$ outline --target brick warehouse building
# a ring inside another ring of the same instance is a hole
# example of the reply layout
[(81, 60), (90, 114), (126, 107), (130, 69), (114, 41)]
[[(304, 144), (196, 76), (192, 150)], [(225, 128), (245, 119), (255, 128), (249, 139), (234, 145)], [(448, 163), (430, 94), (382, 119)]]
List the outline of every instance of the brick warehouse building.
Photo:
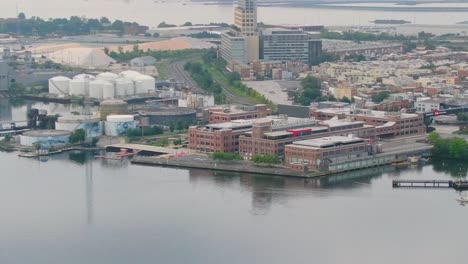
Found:
[(348, 118), (355, 121), (361, 121), (368, 125), (373, 125), (376, 129), (376, 134), (377, 138), (386, 138), (403, 137), (419, 135), (423, 135), (427, 132), (424, 123), (424, 119), (422, 114), (415, 114), (395, 112), (391, 112), (377, 111), (365, 109), (337, 108), (326, 108), (324, 109), (310, 109), (310, 116), (318, 120), (327, 120), (336, 117), (340, 119)]
[(189, 127), (189, 148), (196, 151), (208, 153), (217, 152), (239, 152), (239, 137), (243, 134), (252, 131), (254, 122), (257, 124), (263, 124), (269, 132), (310, 127), (315, 125), (315, 120), (307, 118), (289, 118), (285, 116), (269, 116), (265, 118), (246, 120), (235, 120), (230, 122), (210, 124), (203, 127)]
[(340, 136), (333, 136), (331, 137), (327, 137), (298, 141), (285, 146), (285, 165), (297, 170), (303, 171), (305, 167), (308, 170), (336, 170), (339, 168), (338, 164), (345, 164), (357, 159), (365, 158), (374, 154), (373, 149), (373, 142), (367, 139), (363, 139), (351, 136), (346, 137)]
[(257, 104), (251, 109), (241, 109), (234, 107), (229, 106), (227, 107), (219, 107), (211, 108), (207, 110), (208, 114), (208, 124), (223, 123), (228, 122), (236, 120), (245, 120), (250, 119), (263, 118), (271, 115), (271, 110), (264, 104)]
[(245, 159), (250, 159), (254, 155), (277, 155), (281, 158), (283, 158), (284, 154), (285, 145), (290, 144), (296, 141), (317, 138), (331, 136), (347, 136), (351, 135), (374, 140), (376, 132), (374, 126), (366, 125), (361, 121), (352, 121), (345, 119), (342, 120), (334, 119), (320, 122), (315, 126), (299, 129), (292, 129), (273, 132), (261, 124), (254, 123), (252, 131), (244, 133), (239, 137), (239, 154)]

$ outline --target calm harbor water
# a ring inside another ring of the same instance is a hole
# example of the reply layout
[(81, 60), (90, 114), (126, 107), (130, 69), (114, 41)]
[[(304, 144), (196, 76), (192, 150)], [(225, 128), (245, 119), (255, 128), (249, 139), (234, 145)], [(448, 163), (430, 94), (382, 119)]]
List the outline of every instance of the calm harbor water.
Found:
[(391, 180), (398, 178), (437, 179), (453, 179), (467, 175), (468, 165), (444, 162), (400, 170), (391, 167), (339, 175), (319, 180), (312, 180), (223, 173), (200, 170), (175, 169), (132, 165), (127, 161), (94, 160), (90, 154), (75, 152), (51, 157), (46, 161), (20, 158), (14, 153), (0, 152), (0, 200), (2, 216), (0, 220), (0, 260), (2, 264), (48, 263), (256, 263), (458, 263), (464, 256), (468, 208), (460, 206), (455, 200), (459, 195), (454, 190), (414, 190), (392, 189)]
[[(106, 16), (112, 19), (120, 19), (128, 21), (135, 21), (155, 28), (162, 21), (179, 24), (189, 21), (196, 23), (223, 22), (233, 23), (233, 10), (231, 5), (206, 5), (202, 3), (193, 3), (188, 1), (174, 0), (161, 1), (147, 0), (69, 0), (65, 1), (49, 0), (2, 0), (2, 5), (0, 9), (0, 17), (14, 17), (16, 13), (16, 5), (18, 1), (18, 9), (30, 16), (37, 16), (45, 18), (54, 17), (84, 16), (92, 18)], [(259, 7), (258, 16), (259, 21), (274, 24), (312, 24), (335, 25), (367, 25), (375, 19), (400, 19), (409, 21), (416, 24), (453, 24), (467, 20), (467, 12), (427, 12), (401, 11), (375, 11), (340, 9), (290, 7), (269, 6), (267, 7)], [(464, 4), (450, 4), (457, 6), (465, 7)], [(380, 4), (365, 4), (369, 6), (375, 6)]]

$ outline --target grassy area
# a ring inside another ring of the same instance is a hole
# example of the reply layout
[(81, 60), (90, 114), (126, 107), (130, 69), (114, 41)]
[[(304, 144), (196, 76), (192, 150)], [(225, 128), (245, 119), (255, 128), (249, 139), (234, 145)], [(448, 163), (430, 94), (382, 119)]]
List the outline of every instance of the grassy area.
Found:
[(219, 82), (232, 94), (238, 97), (243, 98), (253, 103), (262, 104), (267, 104), (271, 109), (275, 109), (276, 105), (267, 99), (262, 95), (253, 89), (244, 85), (239, 81), (230, 82), (227, 76), (216, 68), (212, 66), (203, 65), (208, 68), (207, 69), (210, 74), (213, 78), (215, 80)]
[(159, 79), (162, 80), (167, 80), (169, 77), (169, 63), (167, 60), (163, 60), (161, 61), (156, 63), (156, 67), (158, 71), (159, 75)]

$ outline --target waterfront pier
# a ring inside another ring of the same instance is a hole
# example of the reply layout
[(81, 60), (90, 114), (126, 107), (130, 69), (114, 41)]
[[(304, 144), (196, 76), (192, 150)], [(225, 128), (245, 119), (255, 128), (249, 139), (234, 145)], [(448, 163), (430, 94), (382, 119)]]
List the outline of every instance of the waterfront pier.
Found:
[(468, 181), (461, 181), (441, 180), (393, 180), (392, 183), (393, 188), (451, 188), (457, 190), (468, 190)]

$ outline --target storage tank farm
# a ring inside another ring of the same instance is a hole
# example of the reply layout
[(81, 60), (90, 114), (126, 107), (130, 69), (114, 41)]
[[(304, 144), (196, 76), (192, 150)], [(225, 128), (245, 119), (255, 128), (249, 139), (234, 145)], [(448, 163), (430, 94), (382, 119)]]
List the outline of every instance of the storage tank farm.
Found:
[(108, 72), (101, 73), (95, 76), (88, 74), (79, 74), (72, 79), (62, 76), (58, 76), (54, 77), (49, 80), (49, 94), (52, 94), (60, 96), (85, 96), (101, 100), (119, 98), (131, 97), (137, 95), (141, 96), (155, 91), (155, 78), (138, 72), (129, 70), (130, 71), (124, 71), (119, 74)]

